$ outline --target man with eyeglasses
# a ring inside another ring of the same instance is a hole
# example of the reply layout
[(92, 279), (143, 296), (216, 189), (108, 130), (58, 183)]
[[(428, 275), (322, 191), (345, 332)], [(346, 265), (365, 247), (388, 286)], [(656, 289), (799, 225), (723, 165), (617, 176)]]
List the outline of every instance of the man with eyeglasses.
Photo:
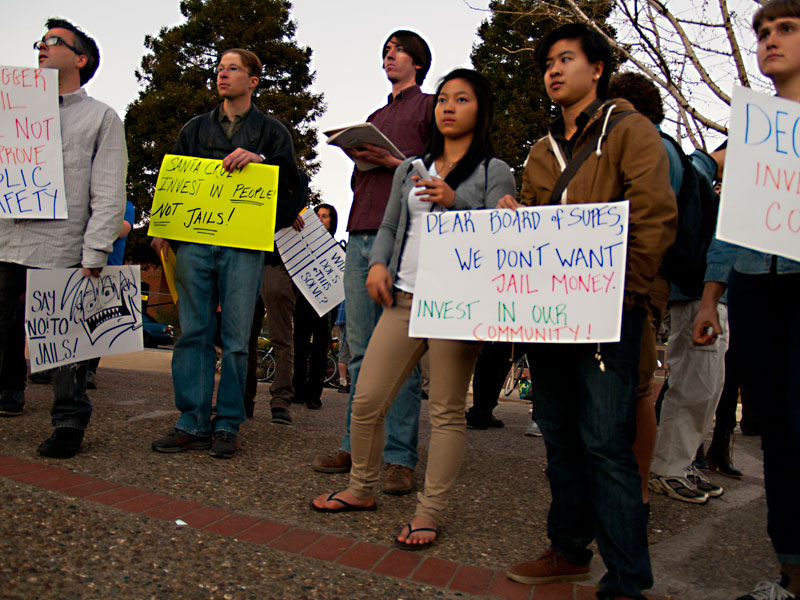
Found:
[[(173, 351), (172, 370), (176, 406), (181, 413), (174, 431), (152, 442), (153, 451), (171, 453), (194, 449), (209, 450), (212, 457), (229, 458), (235, 454), (239, 427), (246, 417), (243, 395), (247, 368), (248, 342), (265, 260), (264, 252), (196, 243), (181, 243), (178, 248), (175, 277), (179, 300), (179, 321), (182, 333)], [(217, 90), (223, 102), (210, 112), (193, 118), (182, 129), (174, 148), (174, 154), (222, 160), (222, 168), (229, 172), (252, 163), (268, 163), (279, 167), (276, 229), (291, 225), (301, 206), (297, 203), (303, 198), (292, 139), (288, 130), (277, 120), (262, 113), (252, 102), (252, 95), (259, 82), (262, 66), (257, 56), (248, 50), (236, 48), (223, 52), (216, 70)], [(215, 312), (218, 304), (221, 308), (222, 368), (217, 394), (216, 417), (211, 421), (215, 368), (214, 340), (217, 324)], [(156, 237), (150, 245), (159, 253), (167, 241)]]
[[(48, 31), (34, 46), (38, 53), (38, 67), (57, 69), (64, 173), (68, 217), (64, 219), (0, 219), (0, 415), (10, 417), (23, 414), (26, 365), (24, 354), (24, 303), (27, 268), (49, 268), (82, 267), (87, 276), (99, 276), (120, 230), (125, 206), (125, 184), (127, 153), (122, 123), (113, 108), (89, 97), (82, 87), (92, 78), (99, 64), (99, 52), (95, 41), (76, 26), (63, 19), (49, 19), (46, 24)], [(37, 448), (41, 455), (57, 458), (69, 458), (78, 452), (92, 412), (92, 405), (86, 393), (87, 361), (56, 368), (53, 377), (54, 402), (50, 413), (55, 431)]]

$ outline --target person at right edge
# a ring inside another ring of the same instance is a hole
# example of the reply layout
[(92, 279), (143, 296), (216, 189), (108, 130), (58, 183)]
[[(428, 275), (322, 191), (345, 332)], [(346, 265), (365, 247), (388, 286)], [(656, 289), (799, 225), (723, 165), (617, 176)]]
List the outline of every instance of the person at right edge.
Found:
[[(347, 247), (344, 279), (345, 293), (348, 308), (346, 327), (351, 356), (348, 368), (352, 382), (346, 418), (346, 432), (337, 451), (318, 457), (312, 464), (316, 471), (326, 473), (348, 472), (351, 468), (350, 425), (353, 396), (362, 361), (373, 331), (381, 315), (382, 307), (371, 299), (366, 289), (370, 253), (388, 202), (395, 170), (401, 161), (382, 148), (367, 143), (364, 148), (346, 150), (351, 159), (373, 163), (377, 167), (364, 171), (355, 166), (352, 178), (354, 197), (348, 221), (349, 240)], [(387, 104), (371, 114), (367, 120), (380, 130), (406, 156), (422, 155), (431, 132), (434, 96), (422, 92), (420, 88), (431, 65), (431, 52), (426, 42), (416, 33), (400, 29), (389, 35), (382, 49), (383, 68), (392, 87)], [(421, 371), (417, 366), (403, 385), (386, 417), (386, 441), (382, 455), (387, 466), (383, 484), (383, 492), (398, 495), (410, 493), (414, 488), (414, 472), (418, 459), (418, 432), (421, 394)]]
[[(641, 592), (653, 584), (646, 532), (646, 514), (640, 490), (641, 482), (634, 453), (639, 352), (649, 289), (665, 252), (674, 240), (677, 217), (676, 199), (669, 184), (667, 156), (656, 127), (623, 99), (606, 100), (612, 53), (602, 34), (582, 24), (566, 24), (548, 33), (535, 52), (549, 97), (559, 108), (561, 114), (550, 126), (548, 135), (534, 143), (524, 168), (521, 200), (524, 205), (630, 201), (630, 208), (624, 300), (619, 343), (528, 345), (532, 384), (536, 392), (537, 420), (547, 448), (547, 471), (552, 498), (546, 526), (551, 546), (539, 559), (518, 563), (506, 571), (509, 579), (528, 584), (588, 579), (592, 552), (588, 546), (595, 539), (607, 571), (598, 584), (597, 598), (645, 598)], [(567, 161), (580, 165), (568, 183), (561, 176), (563, 170), (572, 171)], [(519, 206), (510, 196), (500, 200), (498, 208), (515, 208)]]
[[(693, 341), (699, 345), (714, 345), (723, 330), (717, 316), (717, 304), (727, 286), (730, 335), (736, 342), (743, 387), (747, 389), (755, 409), (762, 442), (767, 512), (767, 530), (781, 566), (779, 582), (761, 582), (748, 594), (737, 600), (788, 600), (800, 597), (800, 517), (797, 488), (800, 477), (800, 371), (797, 367), (800, 362), (800, 262), (786, 258), (720, 242), (715, 239), (710, 249), (705, 286), (700, 309), (694, 322)], [(754, 15), (752, 25), (758, 39), (756, 53), (760, 71), (773, 82), (777, 96), (800, 102), (800, 0), (772, 0), (761, 7)], [(725, 150), (713, 154), (722, 168)]]

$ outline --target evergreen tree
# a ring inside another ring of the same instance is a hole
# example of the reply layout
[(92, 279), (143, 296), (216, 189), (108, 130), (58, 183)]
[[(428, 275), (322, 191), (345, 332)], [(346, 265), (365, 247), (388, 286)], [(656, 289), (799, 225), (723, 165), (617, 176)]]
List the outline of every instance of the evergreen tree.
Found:
[[(474, 67), (489, 79), (492, 84), (495, 96), (494, 138), (498, 157), (507, 162), (514, 170), (517, 185), (521, 187), (522, 167), (533, 143), (546, 133), (548, 124), (558, 113), (546, 93), (541, 72), (536, 64), (534, 53), (537, 43), (547, 32), (572, 19), (554, 9), (554, 5), (567, 4), (560, 2), (542, 2), (538, 0), (492, 0), (489, 6), (491, 17), (483, 21), (478, 30), (481, 41), (473, 47), (471, 57)], [(611, 10), (610, 2), (584, 0), (578, 4), (590, 7), (595, 19), (602, 23)]]
[[(316, 158), (317, 129), (311, 124), (325, 111), (323, 97), (309, 91), (314, 75), (310, 70), (311, 48), (298, 46), (294, 38), (296, 25), (290, 18), (291, 1), (286, 0), (181, 0), (180, 10), (187, 20), (178, 26), (161, 29), (158, 36), (146, 36), (145, 45), (148, 50), (135, 74), (142, 87), (138, 97), (127, 109), (125, 124), (129, 155), (128, 180), (128, 196), (137, 207), (137, 221), (148, 221), (158, 171), (164, 154), (171, 152), (181, 127), (193, 117), (211, 110), (218, 102), (215, 67), (221, 52), (234, 47), (246, 48), (258, 55), (264, 66), (261, 80), (253, 95), (253, 102), (258, 108), (282, 121), (293, 134), (296, 151), (302, 167), (312, 176), (319, 168)], [(146, 227), (131, 231), (128, 243), (128, 252), (133, 262), (156, 263), (158, 258), (147, 246)]]

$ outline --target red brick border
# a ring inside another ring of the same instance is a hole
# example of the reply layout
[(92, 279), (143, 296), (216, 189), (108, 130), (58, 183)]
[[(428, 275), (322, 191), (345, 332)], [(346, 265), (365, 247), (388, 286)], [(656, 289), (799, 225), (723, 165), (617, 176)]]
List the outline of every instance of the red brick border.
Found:
[(407, 581), (477, 595), (508, 600), (538, 600), (594, 597), (594, 587), (561, 583), (537, 586), (522, 585), (508, 580), (503, 572), (410, 552), (339, 536), (330, 535), (261, 518), (175, 498), (140, 488), (128, 486), (36, 462), (0, 455), (0, 477), (149, 517), (166, 520), (182, 520), (188, 527), (260, 545), (266, 544), (275, 549)]

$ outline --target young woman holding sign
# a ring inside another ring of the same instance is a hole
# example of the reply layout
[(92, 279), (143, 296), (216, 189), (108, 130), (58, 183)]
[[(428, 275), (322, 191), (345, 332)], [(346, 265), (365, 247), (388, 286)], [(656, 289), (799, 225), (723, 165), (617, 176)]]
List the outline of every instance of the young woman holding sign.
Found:
[[(425, 352), (429, 350), (431, 363), (430, 404), (431, 438), (424, 490), (419, 494), (415, 517), (401, 529), (395, 544), (407, 550), (425, 549), (437, 540), (439, 522), (465, 453), (465, 400), (469, 379), (481, 345), (476, 342), (414, 338), (407, 336), (417, 269), (425, 261), (442, 259), (420, 255), (419, 250), (426, 212), (493, 208), (501, 196), (515, 193), (515, 183), (508, 165), (495, 158), (491, 141), (492, 95), (488, 81), (474, 70), (458, 69), (444, 77), (437, 88), (434, 110), (435, 125), (421, 169), (408, 158), (396, 168), (390, 199), (371, 253), (371, 265), (366, 284), (372, 299), (386, 307), (370, 340), (356, 385), (351, 418), (352, 465), (349, 488), (313, 499), (311, 507), (320, 512), (341, 512), (376, 509), (375, 496), (379, 479), (385, 415), (400, 387)], [(418, 173), (428, 170), (429, 176), (423, 179)]]

